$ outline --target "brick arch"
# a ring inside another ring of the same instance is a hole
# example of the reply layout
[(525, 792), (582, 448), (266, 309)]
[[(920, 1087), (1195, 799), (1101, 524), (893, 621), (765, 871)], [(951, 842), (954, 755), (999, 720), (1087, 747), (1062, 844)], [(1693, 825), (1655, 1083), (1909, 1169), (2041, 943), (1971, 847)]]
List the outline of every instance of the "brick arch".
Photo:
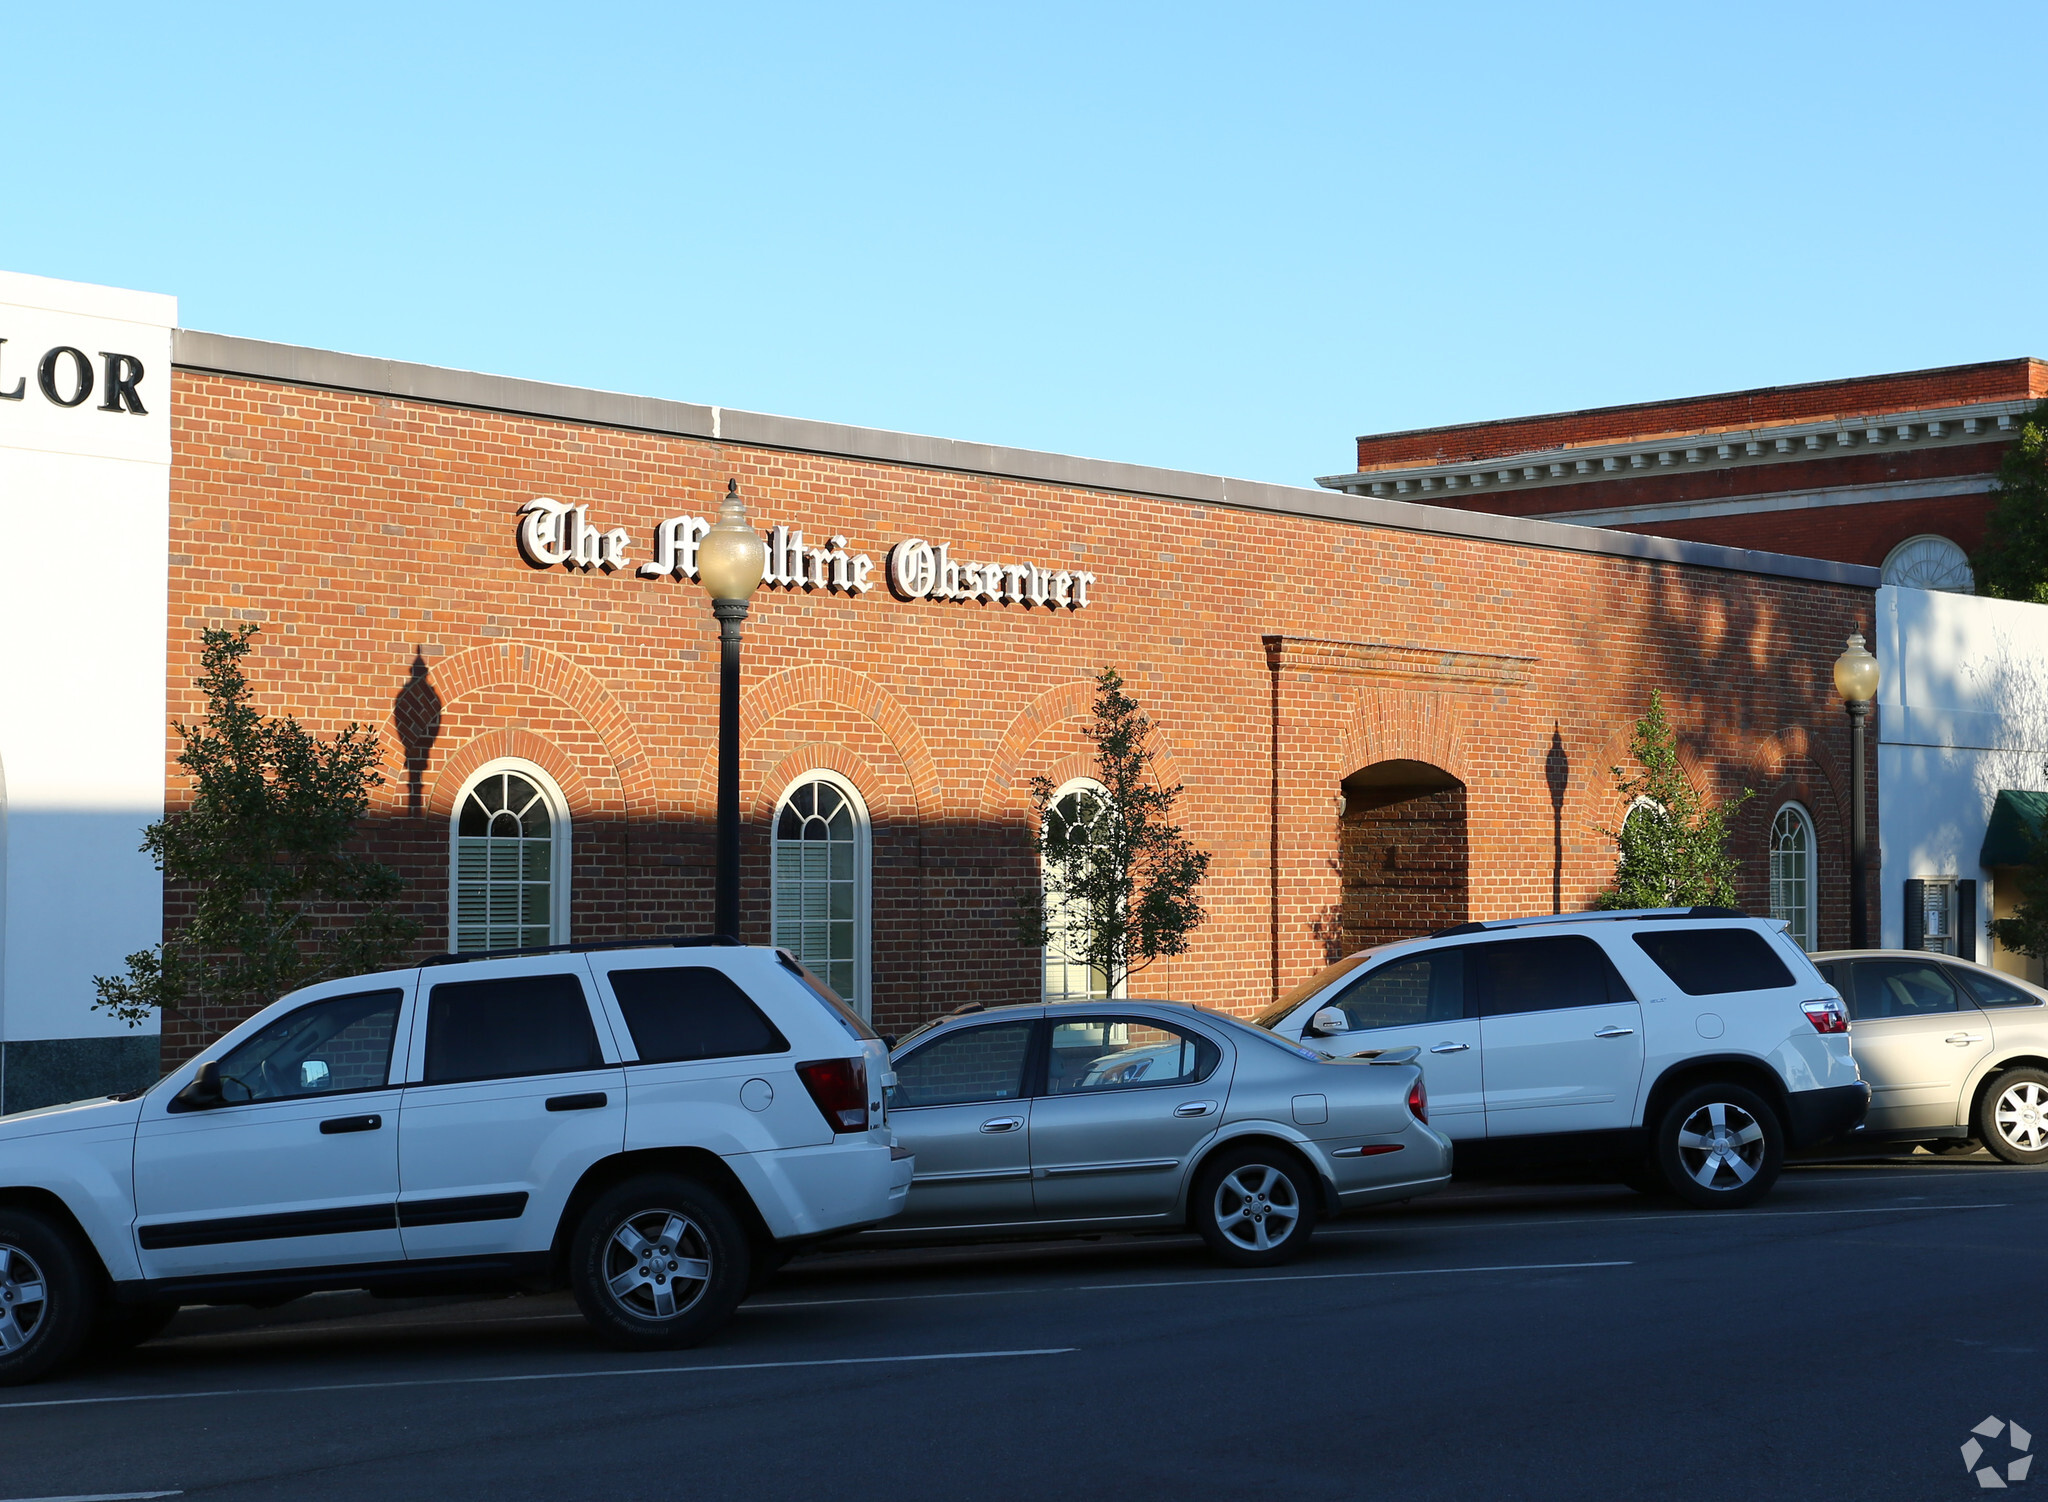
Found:
[(1402, 760), (1422, 762), (1441, 769), (1469, 786), (1473, 780), (1473, 771), (1464, 741), (1463, 717), (1458, 706), (1445, 696), (1364, 688), (1360, 693), (1340, 744), (1338, 780), (1379, 762)]
[[(768, 725), (787, 712), (810, 704), (827, 703), (838, 709), (860, 714), (874, 724), (901, 759), (908, 784), (912, 815), (921, 820), (935, 812), (940, 802), (936, 763), (912, 717), (889, 692), (865, 676), (835, 664), (807, 664), (775, 673), (742, 696), (740, 736), (743, 747)], [(700, 770), (698, 797), (702, 806), (716, 806), (717, 758), (708, 757)]]
[[(981, 797), (982, 818), (993, 823), (1007, 810), (1014, 809), (1022, 793), (1019, 771), (1032, 747), (1046, 734), (1073, 720), (1087, 719), (1091, 714), (1097, 686), (1092, 678), (1065, 682), (1043, 692), (1012, 719), (991, 758)], [(1153, 723), (1154, 779), (1166, 787), (1185, 781), (1170, 736), (1155, 718)], [(1092, 774), (1092, 756), (1076, 751), (1054, 763), (1060, 770), (1054, 782)]]
[[(428, 668), (424, 681), (432, 687), (442, 713), (466, 697), (506, 688), (520, 688), (553, 697), (574, 711), (602, 743), (624, 795), (628, 811), (651, 817), (658, 804), (654, 771), (638, 731), (596, 675), (561, 654), (531, 643), (500, 641), (469, 648), (440, 660)], [(395, 752), (401, 768), (419, 730), (420, 711), (402, 696), (379, 726), (388, 762)], [(532, 757), (539, 765), (550, 766), (541, 757)]]
[(783, 794), (806, 775), (818, 771), (832, 771), (844, 777), (858, 789), (872, 825), (879, 825), (891, 816), (890, 795), (907, 792), (900, 777), (887, 777), (866, 759), (847, 748), (828, 742), (811, 742), (792, 748), (769, 769), (756, 791), (747, 818), (750, 823), (766, 831)]
[(547, 737), (526, 729), (498, 729), (470, 739), (446, 757), (432, 778), (423, 811), (429, 818), (451, 819), (457, 794), (469, 777), (489, 763), (506, 758), (520, 758), (539, 766), (556, 784), (568, 805), (572, 820), (612, 811), (605, 804), (617, 802), (594, 787), (573, 758)]

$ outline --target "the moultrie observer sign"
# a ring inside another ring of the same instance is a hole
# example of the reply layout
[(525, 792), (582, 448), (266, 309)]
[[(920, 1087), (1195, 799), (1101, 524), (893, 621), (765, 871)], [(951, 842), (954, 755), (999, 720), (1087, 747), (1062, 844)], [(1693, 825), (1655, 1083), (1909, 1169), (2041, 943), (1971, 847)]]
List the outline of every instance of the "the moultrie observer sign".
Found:
[[(690, 514), (668, 518), (655, 527), (650, 557), (634, 565), (630, 532), (620, 526), (605, 531), (588, 521), (586, 506), (538, 496), (522, 505), (517, 536), (521, 554), (532, 567), (615, 572), (632, 566), (639, 577), (697, 578), (697, 548), (712, 526), (708, 519)], [(885, 577), (898, 599), (952, 602), (982, 601), (1055, 610), (1088, 608), (1094, 572), (1046, 568), (1034, 563), (956, 558), (951, 544), (912, 537), (896, 543), (887, 553)], [(789, 590), (823, 590), (858, 597), (874, 588), (875, 563), (868, 553), (851, 551), (845, 535), (829, 535), (820, 544), (807, 543), (803, 532), (779, 524), (763, 534), (769, 555), (763, 586)]]

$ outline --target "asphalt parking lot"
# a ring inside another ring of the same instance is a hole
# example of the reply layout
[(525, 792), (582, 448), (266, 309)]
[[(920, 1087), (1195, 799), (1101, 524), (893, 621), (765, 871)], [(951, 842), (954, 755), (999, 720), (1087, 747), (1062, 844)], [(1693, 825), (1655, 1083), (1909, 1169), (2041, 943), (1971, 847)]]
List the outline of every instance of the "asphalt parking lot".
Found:
[[(825, 1497), (918, 1498), (1074, 1496), (1924, 1498), (1981, 1494), (1959, 1451), (1987, 1415), (2048, 1434), (2042, 1282), (2048, 1247), (2048, 1171), (1919, 1156), (1793, 1167), (1758, 1209), (1709, 1215), (1604, 1185), (1468, 1183), (1409, 1206), (1325, 1225), (1306, 1259), (1275, 1272), (1232, 1273), (1184, 1237), (810, 1256), (797, 1261), (710, 1345), (661, 1357), (623, 1356), (593, 1342), (565, 1297), (398, 1304), (339, 1294), (269, 1312), (187, 1309), (166, 1334), (119, 1361), (0, 1395), (0, 1499), (171, 1496), (224, 1499)], [(2017, 1460), (2008, 1430), (1986, 1444), (1986, 1464)]]

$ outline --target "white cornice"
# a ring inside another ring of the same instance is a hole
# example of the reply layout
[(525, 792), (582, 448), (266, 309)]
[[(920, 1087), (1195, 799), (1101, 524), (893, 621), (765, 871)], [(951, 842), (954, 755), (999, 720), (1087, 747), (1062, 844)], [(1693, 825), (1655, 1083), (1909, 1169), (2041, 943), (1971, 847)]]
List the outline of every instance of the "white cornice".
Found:
[(2013, 430), (2018, 416), (2036, 405), (2030, 401), (2003, 401), (1856, 418), (1771, 425), (1701, 434), (1661, 436), (1615, 443), (1577, 445), (1528, 452), (1486, 460), (1368, 471), (1318, 478), (1318, 485), (1356, 495), (1415, 497), (1469, 489), (1531, 490), (1625, 476), (1688, 470), (1714, 470), (1833, 457), (1852, 450), (1908, 448), (1917, 450), (1980, 443)]
[(1993, 488), (1994, 477), (1988, 476), (1945, 476), (1886, 483), (1821, 488), (1804, 491), (1768, 491), (1748, 495), (1691, 501), (1583, 510), (1535, 513), (1545, 519), (1589, 526), (1615, 527), (1756, 513), (1846, 506), (1983, 494)]

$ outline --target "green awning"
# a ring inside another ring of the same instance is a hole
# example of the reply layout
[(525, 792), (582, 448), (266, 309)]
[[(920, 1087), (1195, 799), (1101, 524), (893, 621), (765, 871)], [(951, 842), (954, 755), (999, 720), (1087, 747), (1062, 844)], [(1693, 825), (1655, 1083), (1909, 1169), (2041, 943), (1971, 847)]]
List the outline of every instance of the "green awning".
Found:
[(2029, 865), (2033, 863), (2035, 845), (2048, 825), (2048, 792), (2008, 790), (1998, 792), (1978, 861), (1984, 867)]

